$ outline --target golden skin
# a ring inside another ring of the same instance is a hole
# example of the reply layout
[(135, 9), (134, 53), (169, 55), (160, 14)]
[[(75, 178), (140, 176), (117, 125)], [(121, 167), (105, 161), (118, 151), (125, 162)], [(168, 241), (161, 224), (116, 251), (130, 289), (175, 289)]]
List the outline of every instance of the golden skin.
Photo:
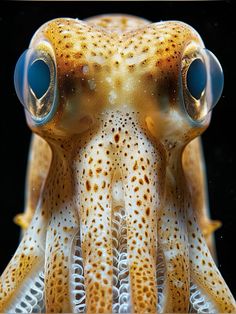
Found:
[[(28, 171), (28, 186), (36, 188), (28, 194), (26, 212), (15, 220), (26, 230), (18, 249), (1, 277), (0, 294), (0, 312), (13, 311), (20, 306), (26, 295), (32, 296), (31, 288), (36, 282), (41, 284), (35, 303), (30, 298), (28, 312), (34, 312), (36, 306), (47, 312), (79, 312), (96, 313), (125, 312), (144, 313), (192, 311), (193, 284), (215, 312), (234, 312), (236, 308), (234, 299), (215, 264), (208, 247), (212, 248), (211, 235), (218, 223), (208, 220), (202, 155), (198, 136), (206, 129), (210, 121), (210, 112), (202, 117), (201, 108), (194, 109), (194, 100), (184, 104), (180, 91), (185, 92), (186, 86), (179, 83), (179, 75), (185, 76), (182, 66), (185, 55), (192, 56), (204, 46), (195, 30), (183, 23), (174, 21), (151, 24), (145, 20), (129, 16), (102, 16), (89, 19), (85, 22), (72, 19), (57, 19), (44, 24), (35, 34), (30, 45), (33, 50), (46, 52), (55, 63), (59, 98), (54, 112), (47, 121), (38, 125), (35, 120), (41, 112), (29, 103), (26, 107), (27, 122), (35, 134), (32, 141), (32, 157)], [(193, 119), (181, 108), (188, 105)], [(42, 100), (42, 104), (51, 108), (51, 103)], [(160, 272), (164, 277), (160, 284)]]

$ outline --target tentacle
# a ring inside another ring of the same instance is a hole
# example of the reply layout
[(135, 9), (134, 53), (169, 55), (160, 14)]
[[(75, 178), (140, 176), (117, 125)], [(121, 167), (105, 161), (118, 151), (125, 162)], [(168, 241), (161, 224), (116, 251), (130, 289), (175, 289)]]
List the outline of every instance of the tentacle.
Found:
[[(80, 179), (78, 183), (79, 188), (78, 195), (80, 195), (79, 209), (81, 220), (81, 243), (84, 266), (84, 272), (86, 292), (86, 305), (87, 313), (106, 312), (112, 312), (112, 302), (113, 296), (112, 292), (113, 282), (113, 261), (112, 238), (112, 220), (111, 187), (113, 168), (110, 161), (105, 152), (101, 152), (101, 149), (96, 142), (93, 146), (97, 145), (90, 154), (86, 153), (82, 158), (82, 162), (79, 166)], [(96, 150), (101, 153), (97, 157)]]
[(46, 312), (55, 312), (59, 313), (66, 312), (71, 312), (71, 304), (70, 275), (71, 267), (70, 260), (71, 246), (74, 238), (78, 230), (78, 222), (76, 213), (76, 209), (73, 203), (68, 203), (66, 206), (58, 208), (53, 212), (47, 233), (45, 259), (45, 284), (46, 306)]
[[(190, 282), (189, 259), (188, 236), (186, 224), (186, 204), (184, 189), (184, 179), (180, 168), (177, 167), (176, 174), (173, 176), (171, 172), (175, 170), (167, 168), (165, 204), (162, 209), (158, 212), (159, 217), (158, 224), (158, 236), (164, 257), (166, 271), (164, 285), (164, 294), (165, 298), (163, 304), (163, 312), (187, 312), (189, 305), (189, 290)], [(177, 183), (174, 178), (178, 178)]]
[(214, 240), (214, 231), (218, 229), (221, 225), (221, 222), (217, 220), (211, 220), (210, 216), (208, 200), (208, 195), (206, 179), (206, 175), (204, 158), (202, 149), (201, 138), (199, 137), (190, 142), (185, 148), (183, 154), (182, 163), (183, 161), (183, 167), (186, 178), (191, 195), (191, 200), (194, 212), (200, 228), (206, 240), (206, 242), (215, 260), (216, 260), (216, 254)]
[(189, 207), (188, 212), (188, 228), (190, 251), (190, 263), (191, 275), (193, 282), (197, 284), (204, 294), (208, 296), (209, 300), (213, 302), (218, 311), (222, 313), (230, 313), (236, 311), (236, 304), (234, 299), (229, 289), (216, 266), (207, 246), (204, 237), (201, 232), (196, 220), (193, 214), (191, 207)]
[(160, 205), (158, 186), (160, 183), (158, 180), (160, 161), (150, 142), (147, 142), (140, 140), (141, 144), (136, 143), (134, 136), (134, 140), (129, 142), (130, 149), (123, 148), (124, 157), (121, 162), (123, 171), (124, 195), (126, 213), (127, 235), (127, 251), (129, 264), (132, 302), (133, 307), (132, 311), (136, 313), (157, 312), (157, 286), (156, 277), (157, 231), (157, 209)]
[(23, 231), (27, 229), (31, 221), (40, 198), (40, 193), (42, 192), (42, 188), (46, 180), (47, 173), (48, 173), (52, 156), (50, 147), (47, 142), (37, 135), (33, 133), (31, 140), (28, 161), (27, 176), (25, 188), (25, 209), (24, 213), (19, 214), (14, 217), (14, 222), (20, 226), (23, 230)]
[(1, 277), (0, 284), (0, 312), (6, 312), (15, 304), (21, 301), (22, 298), (27, 295), (28, 284), (37, 277), (40, 271), (43, 271), (44, 265), (44, 256), (46, 232), (48, 220), (44, 213), (44, 205), (39, 204), (38, 208), (31, 223), (22, 240), (16, 252)]
[[(60, 153), (58, 151), (54, 156), (49, 175), (49, 179), (45, 187), (45, 191), (43, 198), (47, 200), (47, 210), (49, 217), (49, 221), (46, 240), (45, 265), (45, 294), (46, 312), (71, 312), (70, 280), (71, 262), (70, 258), (73, 240), (79, 229), (79, 219), (75, 196), (74, 178), (70, 162), (66, 162), (60, 157)], [(66, 150), (62, 154), (66, 154)]]

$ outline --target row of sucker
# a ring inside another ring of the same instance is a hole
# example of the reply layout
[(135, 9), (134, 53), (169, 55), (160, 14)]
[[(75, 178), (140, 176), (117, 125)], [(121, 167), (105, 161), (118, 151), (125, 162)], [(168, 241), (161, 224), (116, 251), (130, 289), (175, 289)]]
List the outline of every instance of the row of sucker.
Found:
[(192, 313), (198, 313), (200, 314), (209, 313), (213, 314), (216, 313), (216, 310), (213, 305), (208, 299), (207, 296), (202, 293), (196, 284), (192, 283), (191, 282), (190, 289), (190, 307), (189, 312)]
[(164, 292), (163, 294), (165, 275), (165, 265), (162, 251), (160, 250), (158, 250), (157, 259), (157, 269), (156, 274), (157, 282), (158, 300), (157, 309), (157, 313), (162, 313), (163, 304), (164, 298)]
[[(129, 275), (127, 255), (127, 232), (125, 220), (125, 212), (123, 208), (119, 208), (114, 212), (112, 228), (113, 242), (113, 313), (130, 313), (130, 292)], [(72, 296), (73, 312), (78, 313), (86, 313), (86, 299), (84, 281), (83, 260), (82, 256), (80, 236), (77, 234), (74, 240), (72, 256), (71, 270), (71, 290)]]
[[(192, 313), (204, 314), (207, 313), (212, 313), (212, 314), (216, 313), (216, 310), (213, 305), (208, 299), (206, 295), (203, 294), (197, 286), (197, 285), (191, 282), (190, 287), (190, 305), (189, 312)], [(165, 273), (165, 265), (163, 257), (163, 253), (159, 250), (157, 256), (157, 270), (156, 275), (157, 279), (158, 299), (157, 313), (162, 313), (163, 307), (164, 295), (163, 291), (164, 287)]]
[(22, 291), (15, 301), (7, 311), (7, 313), (45, 313), (44, 290), (44, 273), (41, 271), (36, 275), (34, 280), (32, 279), (26, 282), (25, 286), (21, 288), (21, 292)]
[(119, 233), (120, 225), (122, 218), (122, 217), (118, 211), (117, 211), (113, 213), (112, 226), (112, 232), (113, 252), (113, 288), (112, 286), (113, 294), (113, 304), (112, 309), (114, 313), (119, 313), (119, 304), (118, 300), (119, 294), (119, 289), (118, 291), (119, 283), (118, 278), (119, 272), (118, 268), (119, 250), (119, 240), (118, 242), (119, 237)]
[(113, 292), (113, 313), (131, 313), (130, 296), (130, 291), (129, 274), (127, 254), (127, 236), (126, 217), (124, 208), (119, 207), (114, 210), (113, 217), (113, 225), (112, 229), (113, 239)]
[(85, 295), (84, 276), (84, 271), (82, 254), (80, 237), (79, 232), (78, 232), (74, 240), (73, 246), (71, 269), (71, 282), (70, 280), (71, 285), (72, 301), (73, 312), (76, 313), (85, 313), (86, 311)]

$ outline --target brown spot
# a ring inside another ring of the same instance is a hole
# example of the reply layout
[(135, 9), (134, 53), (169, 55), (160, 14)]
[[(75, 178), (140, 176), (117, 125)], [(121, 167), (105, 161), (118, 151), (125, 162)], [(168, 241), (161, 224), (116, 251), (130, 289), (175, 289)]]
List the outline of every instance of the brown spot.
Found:
[[(104, 208), (99, 202), (98, 205), (103, 212), (104, 210)], [(102, 227), (103, 227), (103, 226), (102, 225)]]
[(118, 143), (118, 142), (120, 138), (119, 134), (116, 134), (114, 137), (115, 142)]
[(144, 174), (144, 179), (147, 184), (149, 184), (149, 180), (147, 176), (145, 175)]
[(96, 193), (98, 189), (98, 185), (96, 184), (94, 184), (94, 190)]
[(150, 214), (150, 208), (148, 208), (150, 207), (146, 208), (146, 215), (149, 216)]
[(91, 190), (91, 186), (89, 181), (87, 179), (86, 183), (86, 187), (87, 191), (90, 191)]

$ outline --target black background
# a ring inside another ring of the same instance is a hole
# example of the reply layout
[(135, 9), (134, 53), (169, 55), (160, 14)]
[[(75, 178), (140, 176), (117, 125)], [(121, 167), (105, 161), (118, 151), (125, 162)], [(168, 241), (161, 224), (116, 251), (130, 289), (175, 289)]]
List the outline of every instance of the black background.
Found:
[(232, 2), (198, 2), (165, 2), (124, 2), (116, 2), (107, 1), (103, 2), (0, 2), (0, 51), (1, 55), (0, 70), (0, 165), (1, 169), (0, 178), (1, 182), (0, 225), (0, 274), (6, 266), (17, 246), (19, 238), (19, 229), (13, 222), (13, 217), (18, 213), (23, 211), (25, 170), (27, 162), (27, 153), (30, 136), (30, 131), (26, 124), (23, 109), (15, 94), (13, 83), (13, 73), (16, 61), (20, 55), (28, 46), (30, 39), (39, 26), (51, 19), (58, 17), (69, 17), (82, 19), (94, 15), (108, 13), (126, 13), (140, 16), (155, 22), (169, 19), (180, 20), (190, 24), (199, 32), (203, 39), (207, 48), (217, 56), (223, 66), (225, 77), (225, 86), (222, 98), (214, 110), (211, 124), (203, 136), (203, 141), (207, 166), (209, 197), (212, 218), (223, 221), (223, 226), (216, 233), (216, 241), (218, 256), (219, 268), (232, 291), (236, 295), (235, 261), (236, 235), (236, 220), (235, 157), (235, 133), (236, 124), (234, 107), (236, 106), (235, 99), (236, 82), (235, 77), (235, 51), (233, 47), (236, 36), (234, 20), (234, 10)]

